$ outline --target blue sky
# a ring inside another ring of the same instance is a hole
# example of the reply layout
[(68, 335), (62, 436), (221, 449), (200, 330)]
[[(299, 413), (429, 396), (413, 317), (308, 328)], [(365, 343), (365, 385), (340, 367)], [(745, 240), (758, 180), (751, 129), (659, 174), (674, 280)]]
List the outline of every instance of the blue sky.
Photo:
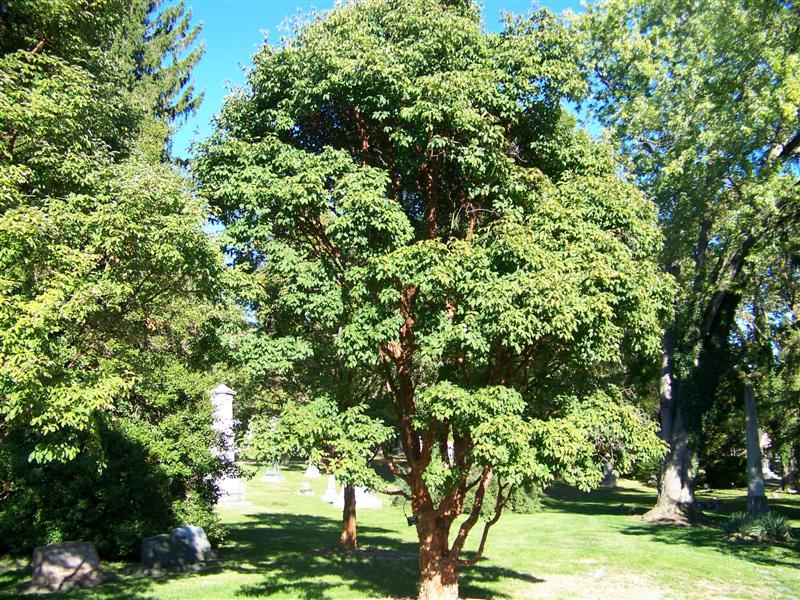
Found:
[[(176, 156), (187, 157), (190, 143), (209, 134), (211, 117), (220, 110), (224, 97), (231, 87), (244, 82), (243, 68), (251, 63), (251, 57), (265, 39), (272, 44), (278, 43), (283, 31), (281, 26), (288, 18), (313, 8), (324, 10), (333, 6), (333, 0), (186, 0), (187, 6), (191, 8), (194, 21), (204, 24), (200, 38), (205, 42), (206, 52), (194, 72), (196, 90), (205, 90), (205, 98), (198, 113), (187, 121), (175, 135), (173, 143), (173, 151)], [(524, 13), (532, 6), (529, 0), (484, 0), (484, 18), (488, 30), (497, 30), (499, 26), (499, 17), (502, 12)], [(579, 0), (545, 0), (537, 3), (556, 12), (571, 9), (577, 12), (582, 9)]]

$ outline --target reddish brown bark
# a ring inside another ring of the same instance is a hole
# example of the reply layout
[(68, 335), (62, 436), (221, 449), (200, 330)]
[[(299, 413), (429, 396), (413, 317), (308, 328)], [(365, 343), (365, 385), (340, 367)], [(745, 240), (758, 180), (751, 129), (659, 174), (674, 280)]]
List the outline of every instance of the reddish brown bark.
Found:
[(350, 552), (357, 550), (357, 528), (356, 507), (355, 488), (351, 485), (346, 485), (343, 492), (344, 498), (343, 519), (340, 540), (340, 544), (343, 551)]
[(458, 600), (458, 566), (456, 558), (450, 555), (448, 544), (449, 531), (452, 521), (448, 519), (440, 519), (433, 515), (419, 522), (417, 527), (420, 544), (419, 549), (420, 581), (419, 600)]

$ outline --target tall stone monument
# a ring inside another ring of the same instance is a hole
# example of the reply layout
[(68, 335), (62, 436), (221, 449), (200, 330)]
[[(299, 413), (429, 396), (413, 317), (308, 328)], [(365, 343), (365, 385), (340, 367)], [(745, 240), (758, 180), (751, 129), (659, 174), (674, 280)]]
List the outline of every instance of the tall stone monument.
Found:
[[(210, 392), (213, 411), (213, 429), (220, 433), (221, 447), (214, 448), (213, 452), (218, 456), (222, 456), (231, 462), (235, 461), (237, 450), (234, 437), (233, 399), (237, 392), (221, 383)], [(245, 502), (245, 483), (238, 478), (225, 475), (216, 482), (220, 493), (218, 503), (222, 505)]]

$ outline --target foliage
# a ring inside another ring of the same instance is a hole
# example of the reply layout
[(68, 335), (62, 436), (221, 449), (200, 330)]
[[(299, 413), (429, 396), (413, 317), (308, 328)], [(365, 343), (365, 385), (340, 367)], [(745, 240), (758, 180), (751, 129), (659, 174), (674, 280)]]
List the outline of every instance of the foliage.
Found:
[[(658, 348), (660, 323), (672, 287), (653, 262), (661, 246), (653, 208), (619, 172), (608, 147), (579, 130), (561, 103), (578, 98), (584, 87), (577, 69), (577, 53), (561, 23), (547, 11), (508, 20), (502, 34), (485, 33), (476, 7), (466, 2), (368, 0), (348, 3), (306, 21), (279, 48), (265, 46), (256, 56), (248, 88), (229, 98), (212, 137), (202, 145), (194, 169), (206, 198), (223, 224), (235, 262), (250, 273), (262, 292), (251, 306), (264, 339), (253, 363), (298, 367), (306, 382), (313, 373), (341, 392), (333, 396), (353, 403), (355, 390), (364, 389), (364, 401), (393, 426), (402, 443), (407, 468), (390, 463), (396, 475), (410, 486), (420, 541), (444, 535), (440, 556), (421, 549), (423, 564), (453, 565), (475, 520), (466, 521), (448, 553), (446, 539), (471, 487), (480, 485), (479, 506), (494, 474), (503, 486), (542, 485), (559, 475), (588, 488), (600, 481), (600, 449), (607, 444), (624, 458), (660, 448), (650, 424), (611, 387), (631, 354), (651, 355)], [(481, 471), (477, 483), (467, 480), (473, 467)], [(313, 402), (305, 383), (298, 388)], [(453, 460), (444, 449), (453, 445)]]
[[(189, 197), (185, 179), (173, 168), (160, 160), (169, 125), (142, 111), (142, 95), (128, 85), (126, 63), (108, 39), (96, 39), (96, 28), (122, 36), (121, 8), (114, 3), (99, 2), (83, 16), (93, 24), (85, 30), (64, 30), (45, 2), (20, 19), (19, 35), (29, 38), (37, 31), (44, 43), (33, 49), (7, 47), (0, 59), (2, 132), (0, 182), (0, 405), (4, 428), (31, 427), (42, 433), (30, 456), (33, 461), (68, 460), (76, 457), (80, 432), (96, 429), (99, 415), (117, 407), (147, 376), (145, 353), (177, 350), (179, 333), (172, 324), (194, 301), (214, 296), (220, 258), (203, 230), (203, 207)], [(146, 17), (148, 9), (132, 2), (130, 19)], [(16, 15), (18, 3), (9, 3), (6, 10)]]
[(178, 525), (190, 523), (203, 526), (213, 543), (218, 543), (222, 534), (221, 525), (210, 509), (216, 497), (211, 478), (219, 468), (207, 448), (208, 439), (189, 439), (182, 429), (187, 426), (201, 432), (209, 411), (197, 411), (198, 403), (208, 404), (204, 394), (181, 407), (173, 406), (174, 418), (154, 426), (135, 419), (121, 419), (100, 427), (99, 436), (106, 465), (99, 471), (93, 456), (84, 453), (68, 463), (54, 462), (30, 465), (26, 454), (37, 441), (35, 436), (14, 434), (2, 445), (2, 479), (5, 483), (0, 506), (0, 553), (26, 554), (35, 546), (77, 539), (90, 539), (104, 558), (133, 558), (138, 556), (142, 538), (165, 532)]
[(791, 526), (787, 518), (783, 515), (774, 511), (757, 514), (751, 514), (744, 512), (733, 513), (722, 525), (728, 539), (735, 540), (747, 540), (772, 543), (781, 542), (792, 542)]
[[(793, 2), (683, 2), (675, 0), (612, 0), (595, 2), (576, 23), (585, 36), (586, 75), (592, 91), (590, 106), (623, 156), (631, 173), (656, 202), (666, 241), (661, 259), (665, 269), (676, 277), (675, 318), (666, 335), (672, 392), (682, 418), (700, 444), (702, 417), (717, 397), (719, 383), (736, 367), (768, 378), (764, 366), (741, 343), (749, 334), (739, 335), (736, 325), (760, 314), (785, 315), (794, 323), (792, 298), (778, 291), (795, 277), (796, 237), (793, 233), (798, 219), (798, 158), (800, 154), (800, 91), (797, 12)], [(759, 389), (759, 398), (769, 399), (774, 391), (765, 385)], [(775, 337), (757, 342), (761, 350), (771, 347)], [(674, 422), (677, 415), (665, 406), (661, 410)], [(769, 309), (763, 303), (770, 296)]]
[(0, 5), (0, 429), (3, 468), (0, 515), (4, 550), (19, 552), (34, 545), (62, 539), (92, 539), (105, 557), (135, 555), (142, 537), (190, 520), (208, 527), (212, 537), (220, 533), (212, 512), (215, 499), (213, 480), (231, 466), (212, 456), (209, 448), (218, 440), (211, 423), (207, 391), (214, 382), (207, 374), (224, 355), (214, 324), (226, 315), (220, 303), (221, 255), (204, 230), (206, 217), (202, 203), (193, 196), (184, 175), (166, 159), (172, 121), (197, 107), (188, 78), (202, 50), (193, 47), (197, 34), (181, 4), (160, 10), (160, 3), (143, 0), (13, 0)]
[(363, 403), (340, 411), (333, 398), (319, 396), (307, 402), (287, 402), (279, 417), (263, 415), (251, 421), (251, 435), (245, 453), (262, 462), (275, 463), (287, 456), (307, 456), (310, 462), (324, 466), (340, 483), (381, 489), (383, 483), (370, 466), (368, 459), (392, 434), (392, 430), (366, 414), (366, 407)]

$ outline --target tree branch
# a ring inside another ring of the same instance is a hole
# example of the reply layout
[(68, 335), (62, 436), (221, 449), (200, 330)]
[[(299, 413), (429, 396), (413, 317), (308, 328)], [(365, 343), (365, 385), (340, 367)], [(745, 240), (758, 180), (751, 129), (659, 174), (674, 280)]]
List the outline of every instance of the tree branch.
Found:
[(508, 494), (503, 498), (503, 490), (507, 486), (499, 485), (497, 500), (495, 506), (495, 513), (491, 520), (487, 521), (484, 526), (479, 547), (474, 557), (468, 560), (459, 561), (458, 564), (461, 567), (470, 567), (477, 563), (482, 557), (490, 528), (499, 520), (503, 509), (508, 499)]
[(452, 556), (457, 557), (463, 548), (469, 533), (476, 523), (480, 516), (480, 512), (488, 486), (492, 476), (492, 468), (487, 466), (482, 471), (479, 481), (479, 487), (477, 488), (470, 515), (461, 525), (449, 553)]
[(399, 468), (391, 457), (389, 452), (385, 445), (381, 445), (381, 450), (385, 461), (391, 473), (395, 476), (401, 479), (407, 483), (411, 482), (410, 481), (410, 477), (408, 473), (401, 472)]

